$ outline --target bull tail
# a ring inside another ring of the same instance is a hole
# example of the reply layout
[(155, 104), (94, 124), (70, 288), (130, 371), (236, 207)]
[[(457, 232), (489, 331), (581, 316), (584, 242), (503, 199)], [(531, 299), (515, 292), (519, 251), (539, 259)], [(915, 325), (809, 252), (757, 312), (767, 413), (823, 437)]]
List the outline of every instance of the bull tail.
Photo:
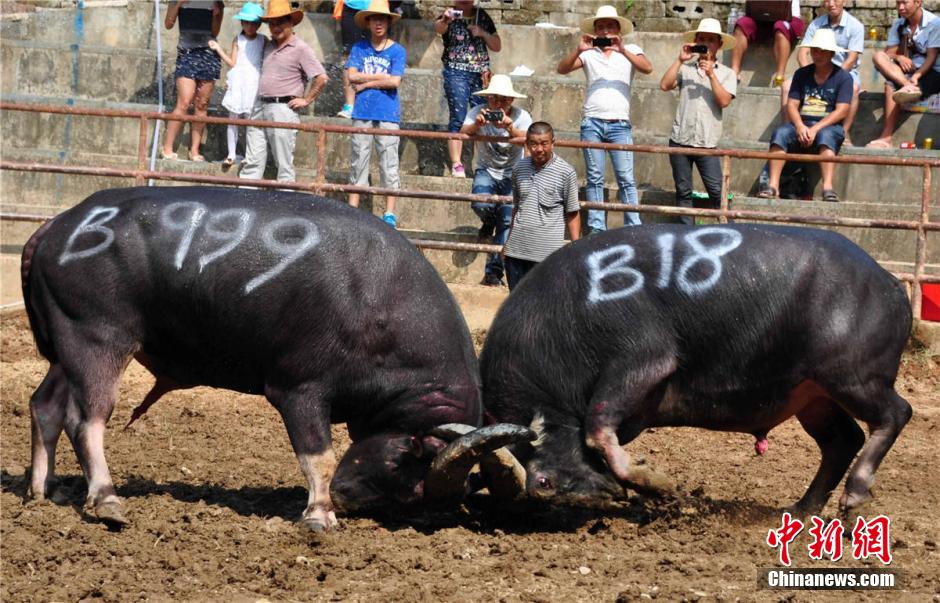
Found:
[(32, 269), (34, 257), (37, 249), (45, 232), (51, 227), (53, 220), (49, 220), (40, 226), (29, 239), (23, 249), (21, 260), (21, 281), (24, 304), (37, 347), (41, 355), (54, 364), (58, 362), (53, 346), (50, 341), (48, 325), (44, 316), (37, 312), (31, 296), (33, 287), (32, 276)]

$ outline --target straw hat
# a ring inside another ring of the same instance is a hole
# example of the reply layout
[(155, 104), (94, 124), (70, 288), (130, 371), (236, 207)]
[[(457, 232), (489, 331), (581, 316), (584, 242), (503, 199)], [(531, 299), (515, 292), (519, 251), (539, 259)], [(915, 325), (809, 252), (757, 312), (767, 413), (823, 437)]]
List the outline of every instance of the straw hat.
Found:
[(260, 21), (264, 13), (263, 7), (253, 2), (246, 2), (242, 7), (239, 13), (232, 18), (236, 20), (256, 23)]
[(354, 21), (359, 28), (365, 30), (369, 28), (366, 22), (367, 18), (374, 15), (383, 15), (389, 17), (394, 22), (402, 16), (390, 11), (388, 0), (371, 0), (367, 9), (361, 10), (355, 14)]
[(301, 22), (303, 18), (303, 12), (300, 10), (292, 10), (289, 0), (270, 0), (267, 11), (261, 18), (261, 21), (268, 21), (277, 19), (289, 15), (294, 26)]
[(835, 35), (832, 29), (825, 28), (821, 28), (816, 30), (812, 39), (808, 41), (804, 40), (800, 45), (801, 47), (816, 48), (836, 53), (846, 51), (846, 49), (840, 47), (836, 44)]
[(473, 94), (483, 96), (490, 95), (517, 98), (527, 98), (526, 96), (515, 91), (513, 87), (511, 79), (508, 75), (500, 74), (496, 74), (491, 77), (489, 85), (486, 89), (473, 92)]
[(595, 35), (595, 30), (594, 25), (596, 20), (605, 19), (612, 19), (617, 21), (620, 25), (620, 35), (625, 36), (633, 31), (633, 24), (627, 19), (618, 15), (615, 6), (603, 5), (598, 8), (595, 16), (584, 19), (581, 23), (581, 31), (589, 35)]
[(735, 46), (735, 38), (722, 31), (721, 25), (717, 19), (711, 18), (705, 18), (700, 21), (697, 29), (692, 31), (688, 31), (683, 34), (683, 41), (687, 43), (694, 42), (697, 33), (706, 33), (719, 35), (723, 41), (722, 48), (725, 50), (729, 50)]

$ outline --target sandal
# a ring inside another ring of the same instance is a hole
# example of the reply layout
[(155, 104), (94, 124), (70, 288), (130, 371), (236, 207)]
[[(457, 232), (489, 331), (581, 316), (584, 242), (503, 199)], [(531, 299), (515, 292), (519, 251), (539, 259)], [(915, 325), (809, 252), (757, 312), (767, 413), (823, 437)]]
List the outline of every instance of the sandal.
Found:
[(234, 163), (235, 162), (234, 158), (230, 157), (226, 157), (222, 162), (223, 167), (231, 167)]
[(881, 139), (873, 140), (866, 145), (866, 148), (877, 149), (891, 149), (892, 145), (889, 140)]
[(194, 162), (205, 162), (206, 160), (204, 156), (200, 154), (196, 154), (194, 155), (190, 155), (190, 160)]
[(920, 88), (914, 85), (908, 84), (893, 93), (892, 98), (896, 104), (907, 104), (916, 102), (920, 100), (922, 96)]
[(161, 158), (165, 160), (178, 160), (178, 154), (174, 152), (167, 153), (162, 151), (161, 151)]
[(822, 200), (828, 202), (839, 202), (840, 200), (836, 192), (832, 189), (822, 189)]
[(757, 196), (760, 198), (769, 199), (777, 199), (779, 195), (778, 191), (775, 187), (768, 186), (759, 192)]

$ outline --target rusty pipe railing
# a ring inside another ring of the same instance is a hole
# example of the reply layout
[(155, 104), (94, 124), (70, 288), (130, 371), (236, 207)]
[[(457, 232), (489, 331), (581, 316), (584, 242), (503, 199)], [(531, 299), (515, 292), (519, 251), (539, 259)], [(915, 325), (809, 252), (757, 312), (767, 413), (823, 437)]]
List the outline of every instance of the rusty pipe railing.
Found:
[[(925, 274), (928, 232), (940, 230), (940, 223), (929, 222), (931, 169), (940, 166), (940, 159), (909, 157), (822, 156), (729, 149), (696, 149), (650, 145), (594, 143), (571, 140), (556, 140), (556, 146), (574, 148), (595, 148), (659, 154), (708, 155), (722, 157), (722, 196), (720, 209), (689, 209), (670, 206), (632, 206), (616, 203), (580, 203), (585, 208), (660, 214), (715, 217), (724, 224), (730, 218), (831, 226), (916, 230), (917, 247), (913, 274), (903, 273), (895, 275), (912, 283), (912, 309), (919, 320), (921, 301), (920, 284), (936, 280)], [(921, 167), (924, 173), (920, 221), (862, 219), (780, 214), (771, 212), (729, 210), (728, 195), (730, 187), (730, 163), (732, 159), (774, 159), (810, 163), (822, 162), (910, 167)], [(317, 123), (290, 123), (202, 116), (176, 115), (165, 113), (101, 108), (0, 102), (0, 110), (104, 117), (137, 118), (140, 122), (136, 170), (0, 161), (0, 169), (114, 176), (132, 178), (140, 186), (146, 178), (228, 185), (246, 185), (245, 181), (235, 178), (145, 170), (147, 127), (149, 119), (291, 129), (318, 133), (317, 180), (310, 184), (258, 180), (250, 183), (255, 186), (319, 192), (334, 191), (462, 201), (481, 201), (495, 203), (510, 203), (512, 198), (493, 195), (472, 195), (364, 187), (325, 183), (327, 133), (353, 134), (358, 133), (388, 135), (391, 131), (404, 138), (507, 142), (504, 138), (418, 130), (400, 130), (394, 131)], [(492, 252), (496, 246), (421, 240), (424, 248)], [(513, 144), (523, 144), (522, 139), (512, 139)]]

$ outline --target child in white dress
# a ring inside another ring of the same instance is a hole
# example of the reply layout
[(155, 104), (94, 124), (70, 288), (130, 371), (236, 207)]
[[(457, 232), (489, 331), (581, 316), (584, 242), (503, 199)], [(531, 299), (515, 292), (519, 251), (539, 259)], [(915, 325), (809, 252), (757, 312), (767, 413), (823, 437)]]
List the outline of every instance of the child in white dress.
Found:
[[(264, 12), (261, 6), (251, 1), (242, 6), (241, 12), (233, 18), (242, 22), (242, 32), (234, 38), (229, 55), (213, 40), (208, 45), (219, 54), (221, 58), (230, 68), (227, 75), (227, 89), (221, 104), (229, 111), (229, 117), (246, 119), (250, 116), (258, 90), (263, 53), (267, 38), (258, 32)], [(228, 154), (222, 165), (229, 167), (236, 161), (236, 147), (238, 136), (238, 125), (229, 125), (227, 129)]]

